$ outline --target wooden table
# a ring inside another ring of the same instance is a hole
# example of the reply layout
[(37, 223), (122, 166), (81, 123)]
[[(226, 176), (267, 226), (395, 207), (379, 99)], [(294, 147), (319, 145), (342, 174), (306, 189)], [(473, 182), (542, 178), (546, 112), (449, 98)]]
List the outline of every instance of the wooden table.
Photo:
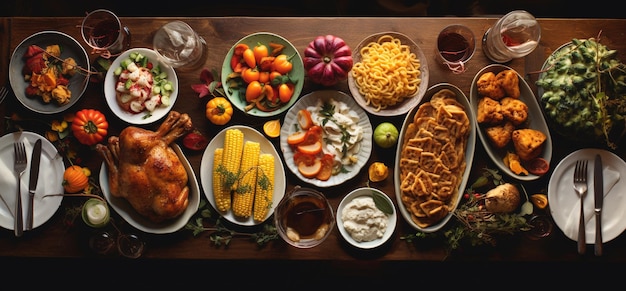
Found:
[[(626, 239), (623, 235), (605, 244), (605, 255), (597, 259), (590, 248), (585, 256), (577, 255), (575, 242), (567, 238), (556, 226), (551, 236), (541, 240), (531, 240), (522, 235), (500, 241), (497, 247), (464, 248), (451, 254), (446, 253), (444, 243), (408, 244), (400, 238), (415, 231), (399, 216), (397, 228), (391, 242), (381, 249), (369, 252), (357, 251), (344, 242), (336, 228), (322, 245), (311, 249), (296, 249), (281, 241), (275, 241), (263, 248), (257, 248), (255, 244), (243, 239), (234, 239), (228, 247), (216, 247), (208, 240), (208, 233), (195, 238), (188, 230), (169, 235), (144, 235), (147, 245), (143, 257), (132, 262), (148, 262), (156, 264), (178, 261), (199, 263), (229, 262), (233, 270), (244, 264), (253, 263), (253, 269), (274, 261), (288, 269), (300, 262), (307, 266), (323, 267), (329, 273), (339, 269), (347, 275), (355, 275), (364, 270), (377, 270), (390, 276), (403, 267), (446, 269), (456, 262), (473, 264), (491, 262), (535, 263), (590, 262), (626, 263)], [(204, 67), (210, 69), (220, 69), (224, 58), (231, 46), (239, 39), (251, 33), (262, 31), (277, 33), (292, 42), (301, 53), (315, 36), (333, 34), (341, 37), (353, 48), (368, 35), (384, 31), (396, 31), (406, 34), (418, 44), (426, 55), (430, 73), (429, 85), (445, 82), (458, 86), (469, 97), (470, 84), (475, 74), (490, 62), (483, 54), (480, 39), (485, 31), (495, 22), (496, 18), (311, 18), (202, 17), (181, 19), (189, 24), (207, 40), (209, 56)], [(536, 51), (528, 57), (506, 63), (522, 74), (539, 70), (546, 57), (556, 48), (574, 38), (596, 37), (601, 31), (602, 44), (619, 51), (619, 59), (626, 59), (626, 19), (540, 19), (542, 34), (540, 45)], [(0, 230), (0, 257), (8, 259), (88, 259), (98, 257), (86, 248), (85, 231), (67, 230), (62, 223), (63, 205), (54, 217), (44, 225), (20, 238), (15, 238), (12, 231)], [(25, 37), (42, 30), (57, 30), (70, 34), (88, 49), (81, 37), (79, 29), (81, 18), (29, 18), (15, 17), (0, 19), (2, 75), (6, 74), (10, 53)], [(465, 73), (456, 76), (434, 61), (435, 46), (437, 34), (443, 27), (455, 23), (460, 23), (468, 26), (477, 36), (476, 50)], [(199, 69), (191, 72), (177, 72), (180, 85), (179, 98), (173, 110), (189, 113), (196, 128), (211, 137), (223, 128), (210, 124), (204, 116), (204, 108), (207, 98), (200, 99), (190, 86), (199, 82)], [(177, 18), (121, 18), (132, 32), (132, 47), (151, 47), (152, 34), (162, 25)], [(91, 83), (82, 99), (71, 109), (96, 108), (106, 113), (111, 124), (109, 135), (117, 135), (125, 125), (110, 112), (105, 102), (101, 83)], [(365, 168), (357, 177), (338, 186), (320, 190), (329, 197), (336, 208), (344, 194), (367, 183), (367, 174)], [(555, 167), (563, 157), (583, 146), (554, 135), (554, 152), (551, 166)], [(230, 124), (246, 124), (261, 130), (263, 119), (249, 117), (237, 110)], [(485, 165), (490, 165), (483, 148), (477, 140), (473, 169), (473, 176)], [(381, 160), (393, 166), (395, 150), (385, 150), (375, 147), (369, 162)], [(11, 95), (0, 107), (4, 116), (16, 112), (28, 114)], [(388, 180), (373, 185), (394, 198), (393, 171)], [(83, 160), (96, 177), (102, 160), (96, 154)], [(188, 152), (186, 154), (198, 176), (202, 152)], [(535, 182), (524, 184), (535, 192), (546, 188), (549, 175)], [(373, 126), (388, 119), (400, 128), (404, 117), (382, 118), (370, 115)], [(299, 180), (287, 170), (287, 192), (297, 185), (309, 186)], [(307, 81), (303, 94), (322, 88)], [(348, 83), (344, 82), (332, 88), (349, 94)], [(3, 119), (0, 133), (6, 134)], [(278, 150), (278, 139), (271, 139)], [(625, 159), (624, 149), (617, 153)], [(50, 116), (32, 116), (49, 120)], [(69, 203), (72, 198), (65, 198), (63, 204)], [(536, 75), (530, 75), (530, 80), (536, 79)]]

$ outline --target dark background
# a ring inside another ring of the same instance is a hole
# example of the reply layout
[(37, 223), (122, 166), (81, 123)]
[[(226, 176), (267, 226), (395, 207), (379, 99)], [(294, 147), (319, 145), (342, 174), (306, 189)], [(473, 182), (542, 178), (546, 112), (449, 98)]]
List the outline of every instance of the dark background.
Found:
[(607, 0), (599, 0), (579, 3), (569, 0), (270, 0), (185, 0), (165, 1), (73, 0), (3, 0), (0, 4), (0, 16), (83, 16), (87, 12), (100, 8), (106, 8), (113, 11), (120, 16), (258, 16), (266, 17), (277, 16), (425, 16), (433, 17), (450, 16), (493, 16), (502, 15), (512, 10), (523, 9), (538, 17), (571, 18), (624, 18), (626, 14)]

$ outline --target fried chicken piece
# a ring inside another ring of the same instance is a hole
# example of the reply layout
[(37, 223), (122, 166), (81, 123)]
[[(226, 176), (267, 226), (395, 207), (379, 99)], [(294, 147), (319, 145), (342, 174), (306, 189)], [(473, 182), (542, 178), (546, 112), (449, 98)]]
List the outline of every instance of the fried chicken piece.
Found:
[(545, 134), (540, 131), (533, 129), (526, 128), (524, 129), (518, 129), (512, 132), (512, 139), (515, 151), (523, 161), (528, 161), (539, 156), (542, 153), (545, 142), (547, 138)]
[(508, 97), (519, 98), (520, 94), (518, 74), (512, 69), (508, 69), (500, 72), (495, 76), (499, 85), (505, 92)]
[(479, 95), (489, 97), (495, 100), (499, 100), (505, 97), (506, 93), (504, 89), (500, 86), (499, 82), (496, 77), (496, 75), (492, 72), (487, 72), (482, 74), (477, 81), (477, 88)]
[(512, 134), (516, 127), (509, 121), (505, 122), (505, 123), (498, 125), (486, 128), (485, 132), (492, 145), (499, 149), (503, 148), (508, 145), (512, 138)]
[(484, 97), (479, 100), (477, 111), (477, 116), (476, 118), (479, 123), (483, 124), (496, 124), (501, 122), (504, 120), (504, 116), (501, 111), (501, 103), (489, 97)]
[(527, 120), (528, 116), (528, 106), (522, 101), (518, 99), (511, 97), (506, 97), (500, 100), (501, 107), (501, 111), (505, 119), (511, 121), (515, 126), (519, 125), (523, 123)]

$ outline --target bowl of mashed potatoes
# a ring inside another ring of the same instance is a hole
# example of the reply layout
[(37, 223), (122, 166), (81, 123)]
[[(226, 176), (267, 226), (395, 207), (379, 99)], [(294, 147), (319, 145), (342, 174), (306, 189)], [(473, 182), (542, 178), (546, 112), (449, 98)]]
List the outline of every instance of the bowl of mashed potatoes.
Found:
[(380, 246), (390, 239), (395, 229), (397, 220), (397, 215), (395, 207), (392, 201), (387, 194), (377, 189), (368, 187), (362, 187), (354, 190), (345, 196), (340, 203), (337, 210), (336, 223), (339, 230), (343, 238), (350, 244), (361, 249), (372, 249)]

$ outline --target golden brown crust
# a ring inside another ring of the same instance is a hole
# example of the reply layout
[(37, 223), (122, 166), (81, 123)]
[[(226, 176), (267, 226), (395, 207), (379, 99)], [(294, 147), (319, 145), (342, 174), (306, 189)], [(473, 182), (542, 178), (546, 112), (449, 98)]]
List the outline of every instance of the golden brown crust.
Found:
[(484, 97), (479, 100), (477, 108), (477, 114), (476, 118), (479, 123), (484, 124), (482, 123), (489, 124), (496, 124), (502, 122), (505, 116), (502, 113), (500, 102), (489, 97)]
[(515, 130), (515, 126), (510, 122), (506, 122), (503, 124), (489, 127), (484, 130), (491, 144), (497, 148), (501, 149), (507, 146), (511, 140), (513, 131)]
[(543, 150), (544, 145), (547, 138), (545, 134), (540, 131), (532, 129), (527, 128), (523, 129), (519, 129), (515, 130), (512, 134), (512, 139), (514, 147), (516, 152), (522, 160), (527, 161), (531, 160), (536, 157), (540, 155)]
[(505, 119), (510, 121), (516, 126), (520, 125), (526, 121), (528, 117), (528, 106), (522, 101), (518, 99), (511, 97), (506, 97), (500, 100), (501, 107), (501, 111)]
[(498, 73), (496, 76), (497, 81), (499, 85), (505, 92), (508, 97), (519, 98), (520, 94), (518, 74), (514, 71), (510, 69), (504, 70)]
[(479, 95), (489, 97), (495, 100), (499, 100), (504, 97), (505, 97), (506, 93), (500, 85), (498, 79), (497, 81), (496, 75), (492, 72), (487, 72), (482, 74), (477, 81), (477, 88)]

